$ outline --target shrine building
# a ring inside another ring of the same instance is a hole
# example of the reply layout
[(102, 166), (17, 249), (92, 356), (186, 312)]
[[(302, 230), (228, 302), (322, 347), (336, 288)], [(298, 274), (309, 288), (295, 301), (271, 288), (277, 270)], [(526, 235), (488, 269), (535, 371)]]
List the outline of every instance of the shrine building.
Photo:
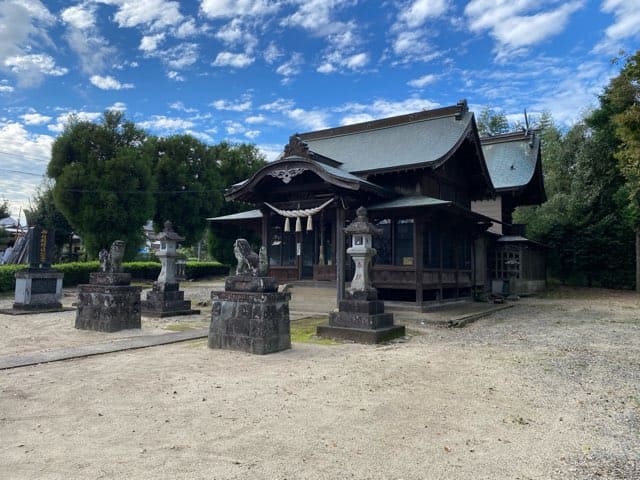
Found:
[(533, 293), (545, 287), (545, 247), (527, 239), (522, 228), (512, 224), (512, 213), (517, 206), (539, 204), (545, 201), (539, 136), (532, 130), (480, 138), (473, 112), (469, 111), (465, 100), (457, 105), (351, 125), (293, 135), (280, 157), (225, 192), (225, 198), (254, 204), (255, 210), (209, 219), (216, 223), (232, 222), (256, 229), (268, 251), (270, 274), (283, 282), (306, 279), (336, 283), (340, 299), (352, 272), (351, 262), (346, 254), (344, 229), (355, 216), (356, 208), (364, 206), (371, 222), (384, 232), (373, 243), (378, 252), (371, 271), (373, 283), (382, 299), (409, 302), (422, 306), (454, 300), (473, 298), (474, 294), (503, 291), (507, 279), (513, 294)]

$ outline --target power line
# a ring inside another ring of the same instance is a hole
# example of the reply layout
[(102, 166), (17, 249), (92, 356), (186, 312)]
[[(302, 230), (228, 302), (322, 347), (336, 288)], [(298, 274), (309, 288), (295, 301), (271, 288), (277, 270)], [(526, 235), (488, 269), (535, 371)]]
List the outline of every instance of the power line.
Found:
[(0, 167), (0, 171), (4, 171), (8, 172), (21, 174), (28, 175), (36, 176), (41, 177), (45, 174), (44, 173), (40, 174), (29, 172), (24, 171), (1, 168)]

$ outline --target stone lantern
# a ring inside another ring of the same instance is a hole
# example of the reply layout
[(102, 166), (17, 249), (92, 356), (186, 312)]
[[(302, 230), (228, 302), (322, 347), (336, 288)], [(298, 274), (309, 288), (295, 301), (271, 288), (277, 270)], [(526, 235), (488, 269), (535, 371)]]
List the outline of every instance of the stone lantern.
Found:
[(361, 343), (377, 343), (405, 335), (405, 327), (394, 325), (393, 314), (384, 312), (384, 302), (378, 299), (377, 291), (371, 284), (370, 270), (371, 262), (377, 252), (372, 245), (372, 237), (381, 235), (381, 230), (369, 223), (366, 210), (363, 206), (356, 211), (357, 218), (343, 231), (352, 237), (351, 246), (346, 252), (352, 257), (355, 265), (354, 277), (344, 299), (339, 302), (338, 312), (331, 312), (329, 316), (329, 325), (318, 326), (317, 331), (318, 336), (350, 340)]
[(142, 311), (144, 315), (163, 317), (196, 314), (201, 311), (191, 309), (191, 301), (184, 301), (184, 292), (179, 290), (179, 284), (176, 275), (177, 244), (185, 238), (174, 232), (171, 221), (166, 221), (162, 232), (156, 235), (150, 235), (151, 240), (160, 241), (160, 248), (156, 255), (160, 259), (162, 267), (156, 282), (153, 283), (152, 291), (147, 294), (147, 300), (142, 302)]
[(356, 220), (343, 230), (348, 235), (352, 236), (351, 247), (347, 249), (347, 253), (351, 256), (355, 265), (355, 272), (348, 291), (352, 294), (356, 292), (365, 292), (371, 289), (370, 267), (373, 258), (377, 253), (376, 249), (372, 247), (372, 237), (381, 235), (382, 231), (372, 224), (368, 222), (366, 209), (362, 206), (356, 211), (357, 216)]

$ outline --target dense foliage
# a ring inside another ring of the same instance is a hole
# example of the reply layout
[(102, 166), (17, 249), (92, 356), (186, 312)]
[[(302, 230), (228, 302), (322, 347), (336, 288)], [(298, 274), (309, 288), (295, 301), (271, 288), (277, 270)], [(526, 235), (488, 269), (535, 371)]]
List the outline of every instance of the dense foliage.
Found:
[[(76, 285), (89, 283), (90, 273), (98, 271), (100, 266), (98, 260), (89, 262), (77, 262), (58, 264), (52, 266), (58, 270), (64, 273), (63, 287), (71, 287)], [(187, 279), (197, 279), (219, 275), (225, 275), (229, 273), (229, 266), (216, 262), (187, 262), (185, 272)], [(135, 280), (156, 280), (162, 266), (156, 262), (124, 262), (123, 271), (130, 273)], [(0, 292), (10, 292), (15, 290), (15, 272), (28, 267), (27, 265), (1, 265), (0, 270)]]
[[(565, 282), (614, 288), (631, 288), (635, 285), (634, 232), (638, 223), (638, 150), (633, 150), (633, 139), (623, 136), (628, 133), (636, 138), (640, 133), (637, 114), (640, 97), (637, 90), (639, 78), (637, 70), (638, 54), (628, 60), (620, 76), (613, 79), (600, 97), (599, 106), (568, 131), (562, 132), (548, 116), (542, 121), (543, 165), (548, 202), (538, 207), (520, 208), (514, 216), (515, 221), (527, 224), (528, 236), (549, 245), (549, 274)], [(635, 95), (628, 90), (630, 85), (636, 88)]]
[(222, 180), (216, 160), (216, 147), (210, 147), (189, 135), (176, 135), (166, 138), (160, 138), (153, 142), (154, 162), (154, 171), (158, 189), (156, 196), (156, 206), (153, 218), (155, 229), (161, 230), (166, 220), (171, 220), (175, 231), (186, 237), (185, 244), (190, 245), (194, 244), (202, 238), (207, 225), (206, 218), (217, 214), (222, 203)]
[(73, 230), (65, 217), (60, 210), (56, 208), (53, 195), (53, 188), (50, 182), (44, 182), (38, 189), (32, 201), (33, 203), (28, 210), (24, 211), (28, 226), (38, 225), (48, 230), (54, 230), (55, 234), (55, 241), (57, 253), (56, 258), (59, 262), (64, 243), (72, 241)]
[[(234, 145), (224, 142), (212, 147), (215, 151), (215, 157), (218, 161), (222, 183), (226, 189), (232, 185), (248, 178), (259, 169), (266, 165), (265, 159), (255, 146), (246, 144)], [(233, 249), (233, 241), (238, 238), (247, 238), (253, 245), (258, 237), (257, 233), (238, 226), (226, 224), (212, 224), (209, 230), (208, 241), (209, 252), (212, 257), (221, 262), (230, 264), (234, 262)], [(252, 209), (256, 207), (238, 202), (225, 202), (218, 212), (219, 216), (231, 214)]]
[(141, 227), (153, 214), (153, 192), (154, 184), (150, 154), (144, 147), (147, 140), (147, 134), (125, 119), (121, 112), (107, 111), (100, 124), (77, 120), (71, 121), (53, 144), (51, 160), (46, 173), (55, 180), (53, 195), (56, 205), (82, 239), (89, 255), (95, 257), (100, 249), (109, 247), (115, 239), (125, 240), (127, 247), (127, 257), (131, 258), (143, 240)]

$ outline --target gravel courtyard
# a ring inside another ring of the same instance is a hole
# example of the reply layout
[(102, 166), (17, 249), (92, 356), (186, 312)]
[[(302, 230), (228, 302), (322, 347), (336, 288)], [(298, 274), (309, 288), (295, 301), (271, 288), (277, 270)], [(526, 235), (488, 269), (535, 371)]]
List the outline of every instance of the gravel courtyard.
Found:
[[(86, 479), (90, 478), (187, 479), (640, 479), (640, 297), (636, 293), (580, 289), (559, 289), (539, 298), (529, 298), (457, 330), (397, 316), (411, 331), (407, 341), (382, 345), (294, 343), (290, 351), (264, 356), (208, 349), (201, 340), (0, 371), (0, 479)], [(74, 311), (44, 316), (0, 316), (0, 355), (53, 348), (65, 343), (64, 330), (79, 344), (98, 338), (73, 331)], [(206, 326), (206, 315), (184, 321)], [(162, 323), (150, 325), (150, 332), (163, 330)], [(107, 341), (109, 334), (90, 333)]]

